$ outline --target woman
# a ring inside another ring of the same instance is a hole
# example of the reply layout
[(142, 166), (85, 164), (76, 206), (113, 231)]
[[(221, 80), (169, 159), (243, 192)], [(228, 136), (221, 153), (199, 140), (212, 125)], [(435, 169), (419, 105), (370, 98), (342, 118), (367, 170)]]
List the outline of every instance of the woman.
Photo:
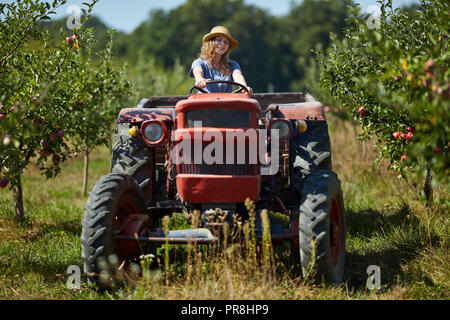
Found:
[(195, 85), (199, 88), (205, 88), (204, 90), (208, 92), (232, 92), (232, 85), (223, 83), (215, 84), (207, 84), (208, 81), (233, 81), (242, 84), (248, 89), (245, 91), (252, 95), (253, 89), (248, 87), (239, 65), (235, 60), (229, 60), (229, 52), (238, 46), (238, 41), (234, 40), (227, 28), (223, 26), (216, 26), (207, 34), (203, 38), (203, 44), (198, 58), (193, 62), (189, 76), (195, 78)]

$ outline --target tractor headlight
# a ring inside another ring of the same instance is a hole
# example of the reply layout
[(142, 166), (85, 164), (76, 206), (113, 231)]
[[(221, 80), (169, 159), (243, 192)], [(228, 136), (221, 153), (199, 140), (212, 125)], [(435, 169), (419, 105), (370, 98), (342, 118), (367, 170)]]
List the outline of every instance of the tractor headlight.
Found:
[(160, 121), (147, 121), (142, 124), (141, 131), (143, 137), (146, 142), (152, 144), (159, 144), (165, 138), (167, 129), (164, 123)]
[(284, 139), (288, 138), (291, 132), (291, 126), (289, 120), (281, 119), (277, 120), (276, 120), (271, 123), (270, 128), (271, 130), (276, 129), (280, 130), (279, 131), (279, 137), (280, 139)]
[(146, 139), (152, 142), (156, 142), (156, 141), (160, 140), (163, 135), (163, 130), (161, 125), (157, 123), (150, 123), (144, 130), (144, 135)]

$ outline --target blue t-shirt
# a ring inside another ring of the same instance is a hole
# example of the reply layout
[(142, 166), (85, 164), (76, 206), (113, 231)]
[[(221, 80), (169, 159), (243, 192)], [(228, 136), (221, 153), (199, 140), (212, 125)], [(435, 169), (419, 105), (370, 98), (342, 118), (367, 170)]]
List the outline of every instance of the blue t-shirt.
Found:
[[(233, 60), (229, 60), (229, 64), (231, 72), (232, 73), (228, 75), (219, 73), (216, 67), (211, 69), (206, 59), (199, 58), (193, 61), (189, 75), (190, 77), (194, 78), (193, 72), (193, 68), (198, 66), (202, 67), (204, 79), (212, 79), (209, 81), (233, 81), (232, 72), (236, 70), (241, 70), (239, 64)], [(206, 87), (202, 89), (210, 93), (217, 92), (232, 92), (232, 84), (219, 83), (221, 84), (211, 84)]]

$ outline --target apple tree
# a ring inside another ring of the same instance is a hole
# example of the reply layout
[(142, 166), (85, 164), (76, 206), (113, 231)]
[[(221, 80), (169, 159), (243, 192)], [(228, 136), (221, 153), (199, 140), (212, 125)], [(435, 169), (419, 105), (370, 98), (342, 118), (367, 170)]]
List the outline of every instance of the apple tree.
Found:
[(114, 32), (110, 30), (110, 41), (106, 44), (106, 48), (97, 54), (92, 53), (92, 48), (95, 41), (92, 36), (91, 30), (88, 30), (83, 37), (86, 43), (85, 48), (85, 55), (79, 55), (77, 62), (77, 75), (74, 85), (77, 103), (72, 107), (72, 113), (74, 117), (80, 120), (75, 129), (76, 133), (72, 137), (71, 142), (79, 148), (84, 154), (85, 158), (85, 166), (83, 184), (83, 191), (86, 195), (87, 189), (89, 153), (95, 146), (109, 144), (114, 120), (116, 120), (119, 112), (122, 107), (129, 102), (130, 89), (131, 85), (125, 78), (125, 69), (115, 70), (112, 59), (113, 39)]
[(449, 39), (448, 18), (450, 13), (448, 1), (435, 0), (431, 1), (421, 0), (420, 10), (413, 16), (392, 7), (392, 1), (379, 1), (381, 8), (378, 24), (369, 23), (370, 17), (360, 15), (359, 8), (355, 8), (351, 20), (351, 26), (347, 29), (343, 40), (334, 40), (325, 55), (317, 55), (321, 66), (321, 84), (330, 90), (334, 97), (342, 102), (342, 107), (350, 111), (355, 119), (361, 124), (363, 130), (362, 141), (375, 136), (380, 152), (380, 159), (385, 158), (390, 160), (389, 168), (398, 170), (405, 179), (409, 173), (416, 173), (425, 175), (424, 191), (428, 202), (432, 200), (431, 178), (448, 184), (450, 159), (448, 155), (450, 136), (449, 123), (450, 89), (449, 76), (450, 54), (448, 50)]
[(4, 188), (8, 186), (12, 189), (17, 220), (23, 219), (24, 213), (21, 177), (25, 168), (34, 160), (48, 179), (54, 177), (61, 172), (60, 164), (82, 150), (86, 144), (104, 143), (106, 134), (103, 124), (111, 120), (107, 116), (109, 111), (101, 108), (113, 100), (120, 100), (128, 90), (128, 83), (121, 78), (121, 73), (112, 69), (109, 44), (100, 60), (94, 60), (89, 49), (93, 41), (89, 31), (82, 26), (89, 17), (97, 0), (86, 3), (85, 16), (80, 29), (74, 30), (74, 35), (61, 35), (60, 39), (53, 45), (48, 32), (43, 32), (36, 28), (39, 21), (49, 19), (56, 8), (66, 3), (66, 0), (55, 0), (51, 3), (38, 0), (19, 0), (10, 4), (0, 4), (0, 171), (0, 187)]

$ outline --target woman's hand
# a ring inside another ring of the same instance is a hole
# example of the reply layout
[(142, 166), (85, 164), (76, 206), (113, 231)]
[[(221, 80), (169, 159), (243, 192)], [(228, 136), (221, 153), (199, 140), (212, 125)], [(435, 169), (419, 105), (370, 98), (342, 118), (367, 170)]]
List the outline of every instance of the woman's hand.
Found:
[(252, 96), (253, 94), (253, 89), (252, 88), (247, 86), (246, 88), (248, 89), (244, 90), (244, 92), (248, 93), (249, 96)]
[(211, 80), (212, 79), (206, 79), (202, 77), (197, 80), (196, 79), (195, 86), (199, 88), (203, 88), (207, 86), (207, 82)]

